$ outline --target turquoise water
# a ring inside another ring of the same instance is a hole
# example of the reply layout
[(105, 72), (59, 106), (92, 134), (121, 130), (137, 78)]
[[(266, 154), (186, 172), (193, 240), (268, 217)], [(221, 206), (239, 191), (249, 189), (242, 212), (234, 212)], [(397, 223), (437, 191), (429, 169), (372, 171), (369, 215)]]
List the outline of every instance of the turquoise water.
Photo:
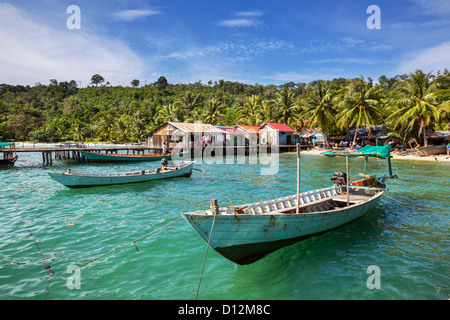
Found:
[[(72, 300), (95, 299), (195, 299), (207, 245), (184, 220), (178, 220), (181, 213), (207, 208), (211, 198), (217, 198), (220, 204), (229, 205), (228, 195), (235, 205), (268, 199), (296, 193), (296, 160), (294, 154), (281, 154), (276, 175), (261, 175), (261, 165), (249, 163), (249, 157), (234, 159), (242, 164), (201, 163), (195, 166), (205, 172), (194, 171), (191, 177), (133, 185), (102, 187), (74, 190), (66, 188), (47, 176), (48, 171), (106, 172), (142, 170), (143, 164), (83, 164), (72, 161), (54, 161), (54, 166), (43, 166), (40, 154), (21, 155), (14, 168), (0, 170), (0, 299)], [(398, 201), (384, 197), (370, 214), (344, 227), (279, 250), (251, 265), (239, 266), (225, 259), (213, 249), (209, 250), (198, 296), (198, 300), (215, 299), (268, 299), (398, 299), (402, 300), (419, 299), (439, 300), (448, 299), (449, 275), (449, 164), (424, 161), (393, 160), (393, 167), (400, 179), (389, 180), (390, 191), (386, 194)], [(330, 186), (333, 171), (345, 171), (345, 160), (320, 156), (302, 155), (301, 186), (302, 191)], [(368, 289), (368, 266), (379, 266), (380, 289)], [(370, 172), (387, 172), (386, 161), (374, 160), (369, 163)], [(350, 168), (354, 179), (363, 168), (363, 160), (350, 159)], [(160, 228), (174, 221), (174, 223), (112, 253), (102, 257), (106, 253)], [(44, 259), (55, 273), (50, 277), (44, 267)], [(78, 273), (67, 272), (69, 267), (83, 265)], [(157, 167), (159, 163), (146, 163), (149, 168)]]

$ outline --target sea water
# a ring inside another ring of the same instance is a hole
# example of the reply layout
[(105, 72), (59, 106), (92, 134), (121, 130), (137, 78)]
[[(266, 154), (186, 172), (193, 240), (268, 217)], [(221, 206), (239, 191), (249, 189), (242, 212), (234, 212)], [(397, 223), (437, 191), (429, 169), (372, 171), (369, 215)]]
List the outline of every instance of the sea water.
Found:
[[(449, 275), (449, 164), (427, 161), (392, 160), (393, 170), (400, 178), (388, 180), (389, 190), (374, 209), (366, 216), (346, 226), (281, 249), (250, 265), (240, 266), (226, 259), (212, 249), (208, 250), (200, 287), (199, 283), (207, 245), (179, 213), (209, 208), (210, 199), (218, 199), (219, 205), (244, 204), (294, 194), (296, 190), (296, 154), (280, 154), (276, 169), (270, 174), (261, 174), (261, 164), (250, 161), (249, 157), (236, 158), (234, 163), (217, 162), (197, 163), (191, 178), (181, 178), (130, 185), (74, 189), (67, 188), (51, 179), (47, 173), (67, 171), (86, 173), (126, 172), (159, 167), (157, 162), (121, 164), (94, 164), (71, 161), (53, 160), (53, 166), (43, 166), (40, 153), (20, 154), (15, 167), (0, 170), (0, 299), (5, 300), (61, 300), (106, 299), (193, 300), (198, 292), (198, 300), (311, 299), (418, 299), (439, 300), (448, 299)], [(331, 186), (333, 171), (345, 171), (345, 160), (312, 155), (301, 155), (301, 192)], [(387, 161), (369, 158), (369, 173), (387, 173)], [(351, 179), (357, 179), (364, 166), (364, 160), (351, 158), (350, 163)]]

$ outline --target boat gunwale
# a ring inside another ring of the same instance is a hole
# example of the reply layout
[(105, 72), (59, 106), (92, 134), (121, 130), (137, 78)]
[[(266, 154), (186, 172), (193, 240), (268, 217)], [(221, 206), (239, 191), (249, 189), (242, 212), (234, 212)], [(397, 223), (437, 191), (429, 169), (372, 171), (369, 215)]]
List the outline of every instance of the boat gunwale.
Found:
[(75, 177), (90, 178), (99, 178), (120, 177), (141, 176), (152, 175), (160, 173), (164, 173), (182, 169), (186, 167), (195, 163), (195, 161), (189, 161), (176, 166), (178, 167), (169, 167), (174, 169), (164, 171), (156, 172), (157, 169), (144, 170), (147, 173), (142, 174), (142, 171), (134, 171), (121, 173), (103, 174), (86, 174), (74, 173), (60, 172), (62, 173), (54, 172), (49, 172), (47, 173), (59, 176)]

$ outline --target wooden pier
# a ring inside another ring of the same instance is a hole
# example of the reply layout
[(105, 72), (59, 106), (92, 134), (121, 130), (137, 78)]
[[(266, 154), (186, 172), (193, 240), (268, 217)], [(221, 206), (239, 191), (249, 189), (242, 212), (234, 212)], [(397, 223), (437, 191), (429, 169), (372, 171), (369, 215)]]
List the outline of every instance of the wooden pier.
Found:
[(71, 159), (81, 161), (86, 161), (86, 159), (82, 156), (81, 151), (98, 152), (102, 152), (106, 153), (115, 154), (119, 153), (119, 151), (126, 151), (126, 154), (144, 154), (147, 150), (147, 153), (160, 153), (163, 151), (159, 148), (149, 148), (141, 146), (126, 146), (122, 147), (94, 147), (90, 148), (76, 147), (58, 147), (26, 148), (16, 147), (16, 153), (33, 153), (38, 152), (42, 153), (42, 159), (44, 165), (53, 165), (53, 159), (58, 160), (69, 160)]

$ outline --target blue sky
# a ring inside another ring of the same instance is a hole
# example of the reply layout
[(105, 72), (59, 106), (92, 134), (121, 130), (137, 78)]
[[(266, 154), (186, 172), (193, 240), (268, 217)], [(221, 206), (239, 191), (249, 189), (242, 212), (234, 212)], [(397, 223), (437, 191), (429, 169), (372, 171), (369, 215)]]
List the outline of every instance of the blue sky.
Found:
[[(297, 0), (271, 1), (236, 0), (218, 1), (211, 0), (97, 1), (74, 0), (0, 1), (0, 83), (23, 84), (48, 83), (49, 79), (64, 81), (76, 80), (83, 87), (89, 84), (92, 74), (99, 73), (113, 85), (130, 85), (131, 80), (138, 79), (142, 84), (154, 82), (162, 75), (171, 83), (215, 82), (221, 79), (252, 84), (274, 84), (307, 82), (319, 79), (370, 77), (376, 82), (381, 75), (391, 77), (421, 69), (426, 72), (442, 70), (450, 67), (450, 0), (319, 0), (309, 1)], [(371, 14), (366, 12), (370, 4), (380, 7), (381, 29), (369, 29), (366, 23)], [(71, 15), (66, 9), (72, 4), (80, 8), (80, 29), (69, 29), (66, 24)]]

